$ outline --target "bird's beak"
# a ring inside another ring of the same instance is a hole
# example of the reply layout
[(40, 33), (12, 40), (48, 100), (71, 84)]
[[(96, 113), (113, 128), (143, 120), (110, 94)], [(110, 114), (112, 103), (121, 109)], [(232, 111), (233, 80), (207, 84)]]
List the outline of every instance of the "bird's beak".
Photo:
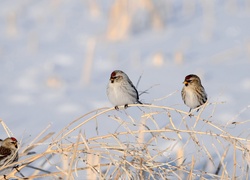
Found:
[(18, 148), (17, 143), (16, 141), (14, 144), (14, 145), (17, 149)]
[(110, 79), (111, 83), (114, 83), (114, 81), (116, 77), (112, 77), (111, 75)]
[(187, 83), (189, 82), (185, 81), (182, 83), (186, 86), (189, 84)]

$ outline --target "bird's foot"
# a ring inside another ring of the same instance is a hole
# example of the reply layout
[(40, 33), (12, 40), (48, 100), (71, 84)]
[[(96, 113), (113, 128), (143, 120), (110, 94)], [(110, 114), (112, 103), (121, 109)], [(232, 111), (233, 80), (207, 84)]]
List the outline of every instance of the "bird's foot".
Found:
[(128, 108), (128, 104), (125, 104), (124, 107), (125, 109)]
[(119, 111), (119, 107), (117, 106), (115, 106), (115, 108), (118, 112)]

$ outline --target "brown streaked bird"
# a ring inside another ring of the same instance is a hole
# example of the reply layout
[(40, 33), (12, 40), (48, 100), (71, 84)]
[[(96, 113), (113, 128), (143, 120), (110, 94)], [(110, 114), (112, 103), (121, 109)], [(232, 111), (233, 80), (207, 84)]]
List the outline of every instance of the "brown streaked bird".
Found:
[(114, 105), (116, 110), (119, 110), (118, 106), (124, 105), (124, 108), (128, 108), (128, 104), (133, 104), (137, 103), (142, 104), (139, 100), (139, 97), (137, 89), (135, 87), (132, 82), (127, 75), (127, 74), (120, 70), (116, 70), (111, 73), (111, 74), (107, 88), (107, 94), (108, 98), (113, 105)]
[(13, 163), (17, 161), (18, 161), (18, 151), (17, 153), (18, 147), (18, 143), (15, 137), (9, 137), (5, 139), (1, 142), (0, 151), (0, 175), (4, 175), (4, 176), (11, 172), (14, 167), (14, 166), (9, 167), (2, 169), (1, 168), (8, 165)]
[[(192, 74), (185, 76), (184, 85), (181, 93), (184, 103), (190, 108), (189, 112), (193, 109), (198, 107), (206, 103), (207, 99), (207, 95), (203, 86), (202, 86), (200, 78), (196, 75)], [(197, 113), (199, 110), (198, 108)]]

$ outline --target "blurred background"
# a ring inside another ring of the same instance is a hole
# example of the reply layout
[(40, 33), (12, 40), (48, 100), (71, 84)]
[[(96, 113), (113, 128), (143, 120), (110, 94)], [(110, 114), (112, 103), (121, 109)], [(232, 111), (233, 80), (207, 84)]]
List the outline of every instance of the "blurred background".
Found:
[[(147, 93), (140, 96), (142, 102), (168, 106), (187, 111), (190, 109), (182, 103), (180, 93), (184, 77), (188, 74), (193, 73), (200, 76), (212, 104), (218, 102), (218, 106), (211, 106), (214, 110), (214, 119), (221, 123), (248, 120), (250, 115), (249, 107), (250, 77), (250, 0), (206, 0), (200, 1), (192, 0), (53, 0), (14, 0), (0, 2), (0, 117), (18, 139), (29, 137), (33, 138), (50, 124), (52, 131), (57, 131), (76, 118), (92, 110), (103, 107), (112, 107), (106, 96), (106, 87), (111, 72), (116, 69), (120, 69), (127, 73), (135, 85), (141, 75), (138, 88), (140, 92), (152, 87)], [(8, 136), (0, 126), (1, 139)], [(211, 110), (207, 114), (211, 114)]]

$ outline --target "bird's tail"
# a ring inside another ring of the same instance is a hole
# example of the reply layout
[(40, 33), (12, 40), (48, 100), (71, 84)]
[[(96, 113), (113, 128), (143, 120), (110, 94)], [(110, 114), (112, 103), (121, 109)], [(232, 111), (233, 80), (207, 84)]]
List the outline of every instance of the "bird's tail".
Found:
[(138, 104), (144, 104), (138, 100), (137, 101)]

